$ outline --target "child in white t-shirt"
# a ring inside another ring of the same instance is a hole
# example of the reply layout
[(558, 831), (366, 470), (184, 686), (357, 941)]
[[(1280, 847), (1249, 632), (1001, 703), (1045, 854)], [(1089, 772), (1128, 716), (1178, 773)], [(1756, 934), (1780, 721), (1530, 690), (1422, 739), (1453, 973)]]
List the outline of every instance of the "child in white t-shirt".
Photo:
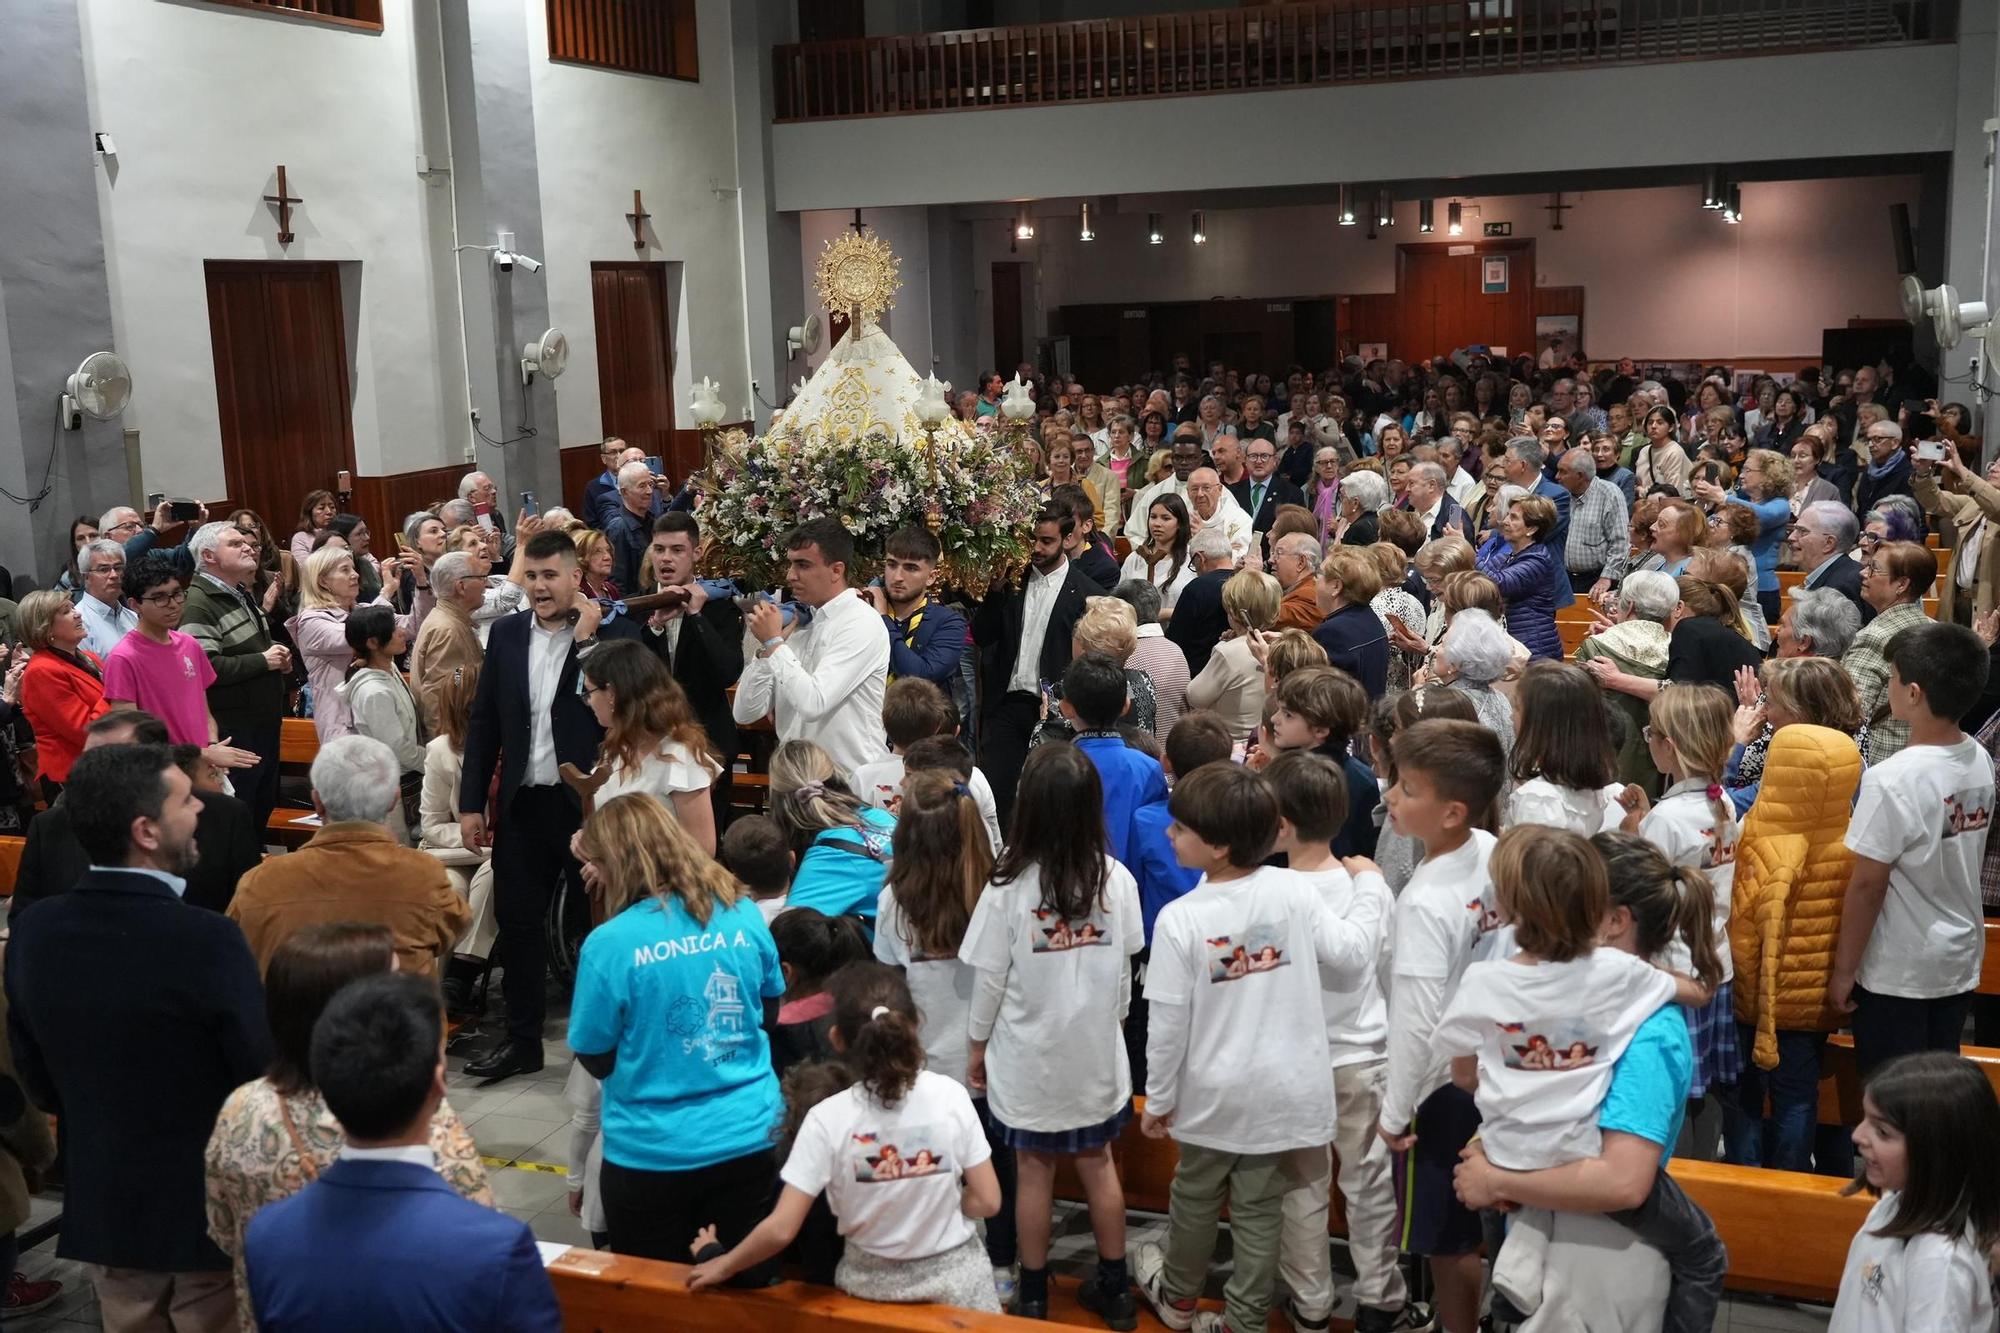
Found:
[[(1358, 1327), (1419, 1328), (1431, 1323), (1427, 1307), (1411, 1307), (1398, 1259), (1397, 1208), (1389, 1152), (1375, 1131), (1386, 1064), (1387, 1008), (1385, 988), (1390, 968), (1394, 906), (1388, 886), (1379, 875), (1351, 876), (1329, 850), (1349, 807), (1345, 774), (1326, 757), (1295, 750), (1278, 756), (1263, 772), (1278, 802), (1280, 821), (1275, 849), (1319, 891), (1327, 908), (1339, 916), (1378, 916), (1376, 963), (1356, 980), (1343, 981), (1330, 972), (1321, 977), (1321, 999), (1335, 1090), (1334, 1158), (1338, 1161), (1338, 1188), (1345, 1206), (1349, 1252), (1354, 1264)], [(1285, 1194), (1279, 1258), (1280, 1276), (1290, 1293), (1289, 1318), (1300, 1331), (1325, 1327), (1336, 1297), (1327, 1242), (1331, 1165), (1316, 1152), (1306, 1184)]]
[[(792, 1140), (780, 1175), (784, 1185), (773, 1211), (734, 1250), (696, 1264), (688, 1278), (691, 1288), (713, 1286), (778, 1254), (798, 1233), (816, 1199), (823, 1191), (846, 1243), (834, 1280), (841, 1290), (858, 1298), (889, 1302), (931, 1302), (996, 1313), (1000, 1311), (985, 1253), (970, 1219), (990, 1216), (1000, 1208), (1000, 1191), (979, 1121), (963, 1086), (924, 1069), (916, 1007), (901, 976), (884, 965), (861, 961), (842, 968), (829, 983), (836, 1000), (831, 1038), (844, 1063), (817, 1068), (852, 1071), (853, 1084), (809, 1106), (788, 1104), (786, 1124)], [(829, 1092), (827, 1079), (794, 1079), (786, 1084), (794, 1096), (805, 1086)], [(706, 1227), (693, 1247), (698, 1257), (715, 1238)]]
[(746, 815), (731, 822), (720, 841), (717, 860), (744, 884), (768, 926), (787, 907), (788, 889), (796, 860), (780, 827), (766, 815)]
[(1571, 664), (1545, 660), (1529, 663), (1516, 686), (1513, 700), (1515, 735), (1510, 771), (1515, 784), (1508, 796), (1502, 822), (1504, 829), (1530, 823), (1565, 829), (1585, 837), (1618, 826), (1625, 812), (1620, 800), (1624, 785), (1616, 782), (1616, 758), (1602, 689), (1588, 672)]
[[(1696, 1060), (1690, 1099), (1704, 1098), (1711, 1089), (1737, 1084), (1743, 1067), (1733, 1006), (1733, 956), (1729, 935), (1734, 863), (1739, 830), (1733, 805), (1722, 786), (1722, 776), (1734, 743), (1734, 701), (1718, 687), (1683, 684), (1660, 692), (1650, 703), (1645, 737), (1653, 763), (1671, 784), (1658, 802), (1651, 805), (1637, 787), (1627, 788), (1624, 827), (1654, 843), (1673, 865), (1701, 872), (1712, 890), (1712, 936), (1721, 968), (1719, 985), (1683, 993)], [(1692, 973), (1688, 952), (1677, 945), (1659, 963), (1683, 977)]]
[[(1599, 1114), (1615, 1065), (1643, 1023), (1677, 996), (1678, 982), (1669, 973), (1632, 954), (1594, 945), (1611, 911), (1606, 860), (1592, 844), (1568, 831), (1531, 824), (1510, 830), (1497, 841), (1489, 865), (1499, 909), (1510, 925), (1517, 953), (1470, 964), (1436, 1032), (1437, 1047), (1452, 1060), (1454, 1081), (1476, 1090), (1483, 1152), (1494, 1165), (1523, 1172), (1544, 1169), (1600, 1155)], [(1719, 1281), (1686, 1291), (1707, 1277), (1678, 1263), (1708, 1244), (1713, 1233), (1692, 1210), (1626, 1214), (1619, 1218), (1676, 1268), (1676, 1288), (1668, 1303), (1705, 1302), (1706, 1322), (1668, 1322), (1671, 1329), (1712, 1327)], [(1496, 1269), (1495, 1323), (1517, 1322), (1538, 1303), (1539, 1291), (1511, 1292)], [(1523, 1245), (1546, 1244), (1549, 1216), (1545, 1210), (1527, 1210), (1514, 1217), (1511, 1230)]]
[[(962, 744), (957, 742), (958, 714), (945, 693), (929, 680), (918, 677), (902, 677), (890, 682), (884, 692), (882, 719), (891, 754), (887, 758), (860, 765), (848, 775), (849, 785), (856, 797), (868, 805), (895, 813), (907, 770), (940, 766), (938, 742), (943, 742), (966, 766), (960, 776), (967, 784), (985, 822), (990, 843), (996, 851), (1002, 845), (996, 805), (989, 783), (981, 772), (972, 766)], [(923, 761), (912, 763), (912, 750), (924, 746)]]
[(1407, 1173), (1405, 1250), (1427, 1257), (1442, 1327), (1467, 1330), (1476, 1324), (1483, 1276), (1479, 1253), (1483, 1238), (1479, 1216), (1459, 1203), (1451, 1181), (1459, 1154), (1477, 1130), (1478, 1114), (1470, 1094), (1450, 1083), (1448, 1063), (1434, 1051), (1435, 1030), (1469, 963), (1486, 954), (1501, 931), (1487, 866), (1495, 840), (1489, 829), (1506, 779), (1505, 753), (1499, 735), (1480, 722), (1438, 718), (1415, 721), (1398, 732), (1390, 745), (1398, 780), (1383, 793), (1392, 828), (1424, 845), (1426, 853), (1396, 901), (1386, 1076), (1377, 1133), (1397, 1157), (1397, 1170)]
[[(995, 859), (968, 785), (949, 772), (913, 771), (904, 778), (894, 844), (896, 855), (879, 898), (874, 953), (877, 960), (902, 970), (918, 1007), (927, 1069), (967, 1086), (971, 1001), (977, 972), (958, 956), (974, 908), (991, 875)], [(971, 1094), (986, 1132), (1003, 1198), (1002, 1211), (987, 1222), (985, 1241), (1002, 1305), (1014, 1295), (1012, 1268), (1016, 1260), (1013, 1152), (994, 1131), (983, 1090)]]
[(2000, 1163), (1991, 1150), (2000, 1137), (2000, 1106), (1982, 1071), (1968, 1061), (1936, 1051), (1898, 1057), (1878, 1070), (1863, 1089), (1863, 1121), (1852, 1133), (1868, 1190), (1881, 1196), (1851, 1243), (1828, 1333), (1911, 1333), (1915, 1330), (1990, 1330), (1996, 1325), (1988, 1256), (2000, 1233)]
[(1019, 1271), (1015, 1314), (1047, 1317), (1047, 1263), (1057, 1159), (1071, 1157), (1088, 1202), (1099, 1256), (1097, 1274), (1080, 1288), (1079, 1302), (1116, 1324), (1136, 1315), (1126, 1263), (1123, 1192), (1110, 1149), (1130, 1116), (1131, 1083), (1122, 1030), (1131, 987), (1130, 957), (1145, 944), (1135, 879), (1109, 855), (1100, 780), (1092, 760), (1073, 745), (1051, 744), (1034, 748), (1021, 774), (1007, 846), (971, 916), (958, 956), (977, 970), (969, 1020), (968, 1085), (985, 1094), (1000, 1136), (1015, 1152)]
[(1988, 753), (1957, 724), (1985, 688), (1990, 660), (1986, 647), (1973, 632), (1957, 625), (1929, 623), (1906, 629), (1890, 640), (1888, 702), (1893, 716), (1911, 727), (1908, 746), (1865, 772), (1845, 842), (1857, 857), (1845, 900), (1828, 1000), (1837, 1012), (1852, 1012), (1857, 1062), (1864, 1074), (1896, 1055), (1929, 1048), (1957, 1052), (1966, 1014), (1980, 976), (1984, 947), (1980, 870), (1995, 798), (1994, 763)]
[(1173, 1135), (1179, 1146), (1166, 1242), (1137, 1248), (1133, 1265), (1143, 1295), (1169, 1329), (1186, 1330), (1196, 1322), (1195, 1300), (1208, 1276), (1220, 1211), (1227, 1198), (1233, 1244), (1233, 1273), (1225, 1289), (1226, 1323), (1230, 1329), (1263, 1329), (1278, 1263), (1285, 1195), (1320, 1166), (1336, 1130), (1335, 1097), (1321, 993), (1322, 971), (1335, 985), (1354, 986), (1379, 967), (1385, 886), (1370, 862), (1350, 860), (1349, 871), (1374, 882), (1342, 916), (1329, 909), (1319, 889), (1297, 871), (1264, 866), (1280, 827), (1277, 801), (1264, 778), (1234, 764), (1209, 764), (1182, 779), (1171, 794), (1172, 840), (1182, 864), (1205, 875), (1195, 889), (1165, 906), (1156, 920), (1145, 987), (1149, 1008), (1147, 1102), (1141, 1128), (1151, 1138)]

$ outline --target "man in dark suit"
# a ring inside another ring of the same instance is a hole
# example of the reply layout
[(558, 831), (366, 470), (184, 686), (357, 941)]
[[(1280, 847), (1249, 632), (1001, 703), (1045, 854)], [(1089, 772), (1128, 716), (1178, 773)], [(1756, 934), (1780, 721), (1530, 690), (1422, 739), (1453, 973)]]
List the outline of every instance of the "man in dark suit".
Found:
[(1788, 539), (1797, 568), (1807, 571), (1802, 586), (1808, 589), (1831, 589), (1842, 594), (1859, 609), (1864, 625), (1876, 614), (1860, 595), (1860, 563), (1849, 556), (1859, 536), (1856, 514), (1838, 501), (1821, 501), (1803, 507), (1793, 522)]
[(1252, 520), (1252, 531), (1261, 539), (1274, 523), (1279, 508), (1287, 504), (1304, 506), (1305, 502), (1302, 490), (1277, 471), (1278, 447), (1266, 439), (1252, 438), (1246, 441), (1246, 475), (1242, 480), (1228, 485), (1228, 489)]
[[(185, 902), (219, 912), (226, 911), (240, 877), (262, 859), (262, 830), (247, 802), (203, 785), (197, 792), (201, 802), (195, 836), (199, 859), (186, 874)], [(69, 891), (83, 878), (92, 862), (73, 830), (69, 805), (60, 795), (54, 804), (36, 816), (30, 824), (7, 916), (11, 924), (31, 905)], [(169, 745), (165, 724), (137, 709), (123, 709), (102, 715), (85, 730), (85, 751), (109, 745)], [(204, 767), (195, 746), (172, 747), (176, 762), (193, 781)]]
[[(581, 823), (581, 799), (561, 780), (559, 765), (569, 763), (588, 773), (596, 764), (602, 734), (588, 705), (576, 692), (580, 658), (593, 650), (597, 637), (638, 637), (641, 631), (625, 616), (603, 623), (601, 606), (579, 595), (580, 573), (573, 542), (564, 532), (540, 531), (528, 540), (521, 568), (530, 608), (494, 622), (468, 727), (458, 804), (462, 843), (468, 848), (491, 845), (495, 879), (496, 959), (502, 964), (508, 1033), (495, 1048), (465, 1068), (472, 1077), (492, 1081), (542, 1068), (547, 946), (544, 919), (559, 880), (580, 892), (580, 868), (569, 852), (569, 840)], [(500, 770), (497, 834), (489, 833), (484, 816), (495, 767)]]
[(1448, 494), (1446, 477), (1441, 463), (1419, 460), (1409, 469), (1404, 507), (1417, 514), (1427, 525), (1427, 541), (1437, 539), (1448, 533), (1455, 533), (1471, 543), (1473, 536), (1471, 523), (1463, 508)]
[(372, 1330), (383, 1333), (449, 1328), (492, 1330), (496, 1333), (556, 1333), (564, 1322), (532, 1234), (523, 1222), (463, 1198), (436, 1172), (429, 1145), (432, 1119), (446, 1092), (441, 1019), (435, 991), (419, 977), (392, 973), (362, 978), (335, 995), (315, 1026), (310, 1051), (311, 1075), (347, 1137), (338, 1159), (299, 1192), (259, 1211), (245, 1231), (244, 1252), (252, 1307), (263, 1327), (291, 1330)]
[[(679, 589), (689, 597), (685, 607), (653, 612), (647, 623), (647, 638), (688, 697), (692, 711), (726, 766), (737, 755), (738, 735), (727, 693), (743, 670), (743, 614), (732, 597), (713, 595), (711, 585), (698, 579), (695, 574), (701, 539), (698, 524), (692, 514), (676, 511), (663, 514), (654, 521), (648, 552), (656, 590)], [(720, 831), (729, 788), (726, 777), (710, 785)]]
[(1107, 593), (1064, 556), (1064, 542), (1074, 533), (1074, 517), (1067, 508), (1051, 505), (1042, 509), (1035, 526), (1030, 566), (1015, 583), (995, 583), (974, 615), (973, 634), (981, 654), (981, 711), (979, 767), (991, 783), (1003, 828), (1009, 819), (1016, 786), (1036, 721), (1040, 719), (1046, 683), (1060, 679), (1072, 658), (1071, 633), (1088, 597)]
[(616, 473), (627, 444), (620, 437), (608, 437), (600, 444), (600, 458), (605, 470), (586, 484), (582, 506), (574, 511), (576, 517), (593, 526), (601, 526), (601, 521), (617, 503)]
[(1221, 596), (1222, 585), (1236, 572), (1232, 553), (1227, 540), (1218, 529), (1196, 534), (1189, 544), (1189, 557), (1197, 576), (1183, 587), (1164, 635), (1179, 646), (1187, 658), (1190, 677), (1198, 675), (1229, 626)]
[(176, 1328), (223, 1330), (236, 1324), (230, 1261), (207, 1236), (203, 1156), (218, 1113), (232, 1089), (261, 1075), (271, 1053), (257, 966), (236, 924), (213, 912), (190, 910), (180, 898), (198, 854), (194, 835), (202, 802), (164, 745), (105, 745), (82, 753), (68, 774), (64, 794), (73, 831), (93, 868), (69, 891), (23, 912), (13, 924), (5, 971), (8, 1037), (21, 1082), (36, 1107), (58, 1117), (59, 1153), (68, 1165), (59, 1255), (91, 1265), (104, 1323), (109, 1329), (160, 1326), (171, 1307)]

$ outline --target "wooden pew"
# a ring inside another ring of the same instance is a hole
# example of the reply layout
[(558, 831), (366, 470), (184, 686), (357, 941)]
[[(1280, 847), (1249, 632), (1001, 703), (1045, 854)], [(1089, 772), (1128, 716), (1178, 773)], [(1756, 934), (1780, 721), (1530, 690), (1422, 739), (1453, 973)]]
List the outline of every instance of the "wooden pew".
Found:
[(6, 836), (0, 838), (0, 896), (11, 896), (25, 848), (25, 837)]
[(297, 718), (284, 718), (281, 723), (280, 763), (282, 769), (290, 769), (301, 772), (309, 768), (318, 753), (319, 743), (315, 724), (311, 719)]
[[(1852, 1036), (1844, 1032), (1830, 1035), (1823, 1058), (1818, 1121), (1822, 1124), (1857, 1125), (1862, 1118), (1862, 1082), (1856, 1061)], [(1960, 1055), (1975, 1064), (1987, 1078), (1996, 1095), (2000, 1097), (2000, 1049), (1966, 1046), (1961, 1048)]]

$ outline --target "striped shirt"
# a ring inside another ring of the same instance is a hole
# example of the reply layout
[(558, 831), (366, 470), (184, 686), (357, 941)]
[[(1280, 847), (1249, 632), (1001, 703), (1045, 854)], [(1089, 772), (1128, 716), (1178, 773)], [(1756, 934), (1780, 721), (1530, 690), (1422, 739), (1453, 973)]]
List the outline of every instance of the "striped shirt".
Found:
[(1567, 541), (1564, 550), (1564, 568), (1575, 573), (1599, 573), (1616, 583), (1623, 576), (1629, 563), (1629, 526), (1627, 509), (1623, 493), (1616, 485), (1601, 478), (1593, 478), (1583, 494), (1573, 499)]

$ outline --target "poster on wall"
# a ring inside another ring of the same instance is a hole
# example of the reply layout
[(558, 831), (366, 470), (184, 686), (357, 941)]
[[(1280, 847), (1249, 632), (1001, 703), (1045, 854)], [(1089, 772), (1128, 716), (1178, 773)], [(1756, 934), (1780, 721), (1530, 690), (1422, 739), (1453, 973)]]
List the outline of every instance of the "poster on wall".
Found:
[(1566, 364), (1580, 347), (1580, 316), (1572, 314), (1558, 315), (1538, 315), (1535, 319), (1536, 346), (1539, 350), (1538, 367), (1547, 369)]
[(1505, 255), (1486, 256), (1482, 262), (1482, 294), (1506, 294), (1509, 290), (1509, 256)]
[(1364, 364), (1378, 360), (1386, 360), (1388, 356), (1388, 346), (1385, 342), (1361, 343), (1359, 349), (1359, 356)]

